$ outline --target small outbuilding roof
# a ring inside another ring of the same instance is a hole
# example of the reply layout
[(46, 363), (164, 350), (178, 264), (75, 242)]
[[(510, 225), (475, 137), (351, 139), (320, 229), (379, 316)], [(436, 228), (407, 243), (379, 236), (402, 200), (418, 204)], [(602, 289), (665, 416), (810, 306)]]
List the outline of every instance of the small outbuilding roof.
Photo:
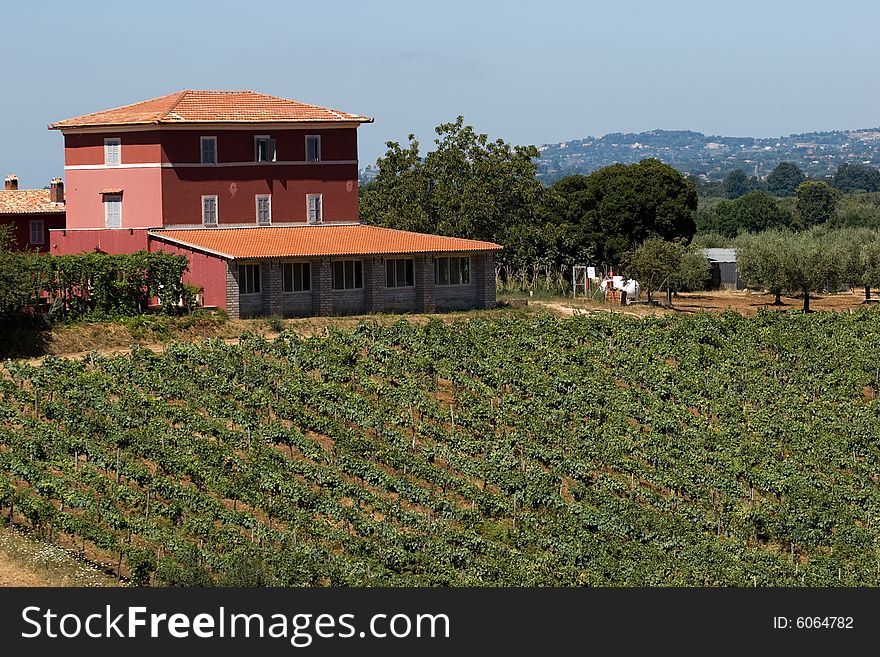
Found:
[(419, 233), (358, 224), (327, 224), (292, 226), (177, 229), (161, 229), (149, 231), (152, 238), (231, 259), (254, 259), (331, 256), (396, 255), (441, 252), (478, 252), (501, 251), (501, 245), (489, 242)]
[(736, 263), (736, 250), (732, 248), (705, 248), (701, 250), (707, 259), (714, 262), (731, 263)]

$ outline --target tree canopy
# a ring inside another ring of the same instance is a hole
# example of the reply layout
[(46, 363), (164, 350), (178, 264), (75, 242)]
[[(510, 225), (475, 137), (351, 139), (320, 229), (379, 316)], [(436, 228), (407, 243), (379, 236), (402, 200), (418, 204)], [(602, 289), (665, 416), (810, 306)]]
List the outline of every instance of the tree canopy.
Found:
[(696, 230), (694, 215), (697, 205), (697, 195), (693, 184), (675, 169), (655, 159), (647, 159), (632, 165), (615, 164), (599, 170), (587, 176), (570, 176), (554, 184), (552, 191), (562, 198), (563, 210), (562, 215), (567, 224), (577, 226), (581, 242), (592, 246), (594, 259), (598, 262), (618, 263), (625, 253), (652, 236), (670, 240), (683, 239), (689, 242)]
[(419, 142), (410, 134), (407, 146), (388, 141), (386, 154), (378, 160), (379, 174), (360, 191), (361, 216), (367, 223), (407, 230), (493, 241), (505, 247), (496, 259), (503, 280), (536, 278), (536, 272), (543, 272), (546, 278), (577, 263), (617, 264), (624, 253), (650, 236), (689, 240), (695, 232), (694, 215), (697, 203), (696, 189), (677, 170), (654, 159), (631, 165), (612, 165), (586, 176), (576, 175), (561, 179), (548, 189), (538, 180), (534, 159), (540, 155), (534, 146), (512, 146), (499, 139), (494, 141), (465, 124), (462, 116), (454, 122), (437, 126), (433, 150), (422, 154)]
[(794, 195), (799, 185), (805, 181), (806, 177), (802, 170), (795, 164), (791, 162), (780, 162), (771, 172), (767, 178), (767, 191), (774, 196), (787, 197)]
[(869, 192), (876, 192), (880, 191), (880, 170), (874, 167), (862, 164), (854, 164), (844, 163), (839, 166), (832, 180), (832, 186), (839, 191), (847, 193), (860, 191)]
[(807, 181), (800, 184), (796, 191), (796, 207), (795, 228), (804, 229), (826, 223), (836, 218), (836, 207), (840, 194), (825, 182), (817, 181)]
[(732, 200), (749, 193), (755, 191), (759, 188), (759, 183), (755, 177), (749, 178), (745, 172), (741, 169), (735, 169), (727, 174), (722, 184), (722, 188), (726, 197)]
[(767, 229), (788, 227), (792, 222), (792, 214), (779, 204), (775, 198), (764, 192), (755, 191), (731, 201), (727, 200), (721, 201), (714, 207), (705, 211), (701, 210), (698, 216), (698, 227), (701, 232), (715, 232), (728, 237), (733, 237), (742, 232), (759, 232)]

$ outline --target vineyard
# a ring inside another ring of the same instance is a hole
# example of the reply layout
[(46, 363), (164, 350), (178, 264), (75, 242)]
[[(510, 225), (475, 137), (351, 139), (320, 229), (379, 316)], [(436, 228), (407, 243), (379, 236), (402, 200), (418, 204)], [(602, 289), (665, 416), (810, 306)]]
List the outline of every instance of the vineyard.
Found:
[(0, 515), (41, 536), (111, 568), (133, 583), (163, 585), (446, 586), (773, 586), (880, 585), (880, 368), (880, 312), (865, 310), (850, 314), (735, 313), (634, 319), (615, 314), (563, 320), (548, 316), (384, 325), (369, 323), (307, 339), (287, 332), (273, 342), (247, 335), (236, 345), (214, 342), (174, 344), (161, 354), (138, 348), (125, 357), (46, 358), (40, 366), (10, 360), (0, 372)]

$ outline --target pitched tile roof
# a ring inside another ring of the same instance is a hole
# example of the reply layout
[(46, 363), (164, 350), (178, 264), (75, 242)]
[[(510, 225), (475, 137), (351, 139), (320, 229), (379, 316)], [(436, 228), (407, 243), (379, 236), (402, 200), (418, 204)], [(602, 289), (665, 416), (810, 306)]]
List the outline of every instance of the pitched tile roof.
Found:
[(233, 259), (262, 258), (407, 254), (437, 252), (501, 251), (501, 246), (495, 243), (411, 232), (358, 224), (337, 225), (327, 224), (302, 226), (153, 230), (150, 235), (159, 239), (188, 246)]
[(205, 123), (248, 123), (353, 122), (360, 123), (373, 122), (372, 118), (251, 91), (219, 91), (183, 90), (172, 94), (120, 107), (56, 122), (50, 125), (50, 129), (60, 129), (99, 126)]
[(65, 204), (50, 202), (50, 189), (27, 189), (25, 190), (0, 190), (0, 215), (17, 214), (30, 214), (65, 213)]

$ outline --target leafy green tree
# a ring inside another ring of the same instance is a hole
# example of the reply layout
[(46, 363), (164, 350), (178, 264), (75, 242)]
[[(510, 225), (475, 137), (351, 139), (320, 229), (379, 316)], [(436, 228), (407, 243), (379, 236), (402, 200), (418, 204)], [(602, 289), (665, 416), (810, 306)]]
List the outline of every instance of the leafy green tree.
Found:
[(672, 306), (672, 296), (673, 292), (705, 290), (711, 276), (711, 272), (708, 260), (700, 250), (692, 247), (684, 252), (677, 270), (667, 279), (667, 299), (668, 305)]
[(869, 165), (844, 163), (839, 166), (832, 180), (832, 186), (836, 189), (845, 193), (861, 191), (866, 192), (876, 192), (880, 191), (880, 170)]
[(742, 276), (752, 285), (761, 285), (776, 295), (775, 306), (781, 303), (780, 297), (783, 292), (802, 295), (804, 312), (809, 312), (810, 293), (836, 287), (845, 279), (853, 276), (853, 272), (844, 270), (846, 265), (842, 262), (843, 246), (823, 229), (816, 229), (796, 233), (776, 231), (745, 235), (737, 239), (737, 265)]
[(681, 272), (685, 249), (682, 244), (657, 237), (653, 237), (646, 240), (628, 254), (623, 262), (623, 270), (627, 276), (638, 281), (641, 287), (646, 293), (648, 302), (653, 303), (653, 293), (665, 286), (668, 291), (668, 299), (671, 304), (671, 287), (668, 281)]
[(768, 176), (767, 181), (767, 190), (772, 196), (786, 197), (794, 195), (799, 185), (805, 181), (806, 177), (802, 170), (795, 164), (791, 162), (780, 162), (771, 172)]
[(775, 296), (773, 305), (783, 305), (781, 297), (787, 286), (784, 252), (783, 252), (788, 233), (780, 231), (766, 231), (760, 234), (745, 234), (738, 236), (735, 243), (737, 264), (737, 268), (740, 274), (749, 285), (763, 287)]
[(767, 229), (788, 227), (792, 221), (792, 215), (771, 196), (765, 192), (755, 191), (730, 201), (722, 201), (713, 208), (702, 213), (701, 230), (716, 232), (727, 237), (734, 237), (741, 232), (759, 232)]
[[(388, 142), (386, 155), (378, 160), (379, 174), (361, 193), (361, 215), (367, 223), (401, 229), (493, 241), (515, 247), (500, 254), (500, 260), (523, 259), (536, 250), (531, 243), (523, 252), (522, 238), (534, 228), (545, 224), (544, 201), (547, 191), (537, 178), (533, 159), (540, 155), (534, 146), (511, 146), (502, 140), (490, 141), (486, 134), (479, 134), (459, 116), (455, 122), (443, 124), (436, 128), (435, 149), (422, 157), (418, 141), (411, 134), (406, 148), (395, 142)], [(538, 231), (531, 236), (547, 237)]]
[(835, 219), (837, 202), (840, 196), (837, 191), (824, 182), (818, 181), (806, 181), (797, 187), (796, 196), (796, 220), (795, 227), (803, 229), (826, 223)]
[(880, 240), (874, 239), (864, 244), (859, 254), (862, 273), (862, 280), (865, 290), (865, 296), (866, 300), (871, 298), (871, 288), (880, 288)]
[(786, 284), (790, 292), (801, 292), (803, 300), (803, 312), (810, 312), (810, 292), (823, 290), (838, 274), (834, 257), (828, 246), (827, 242), (814, 232), (810, 231), (787, 235), (783, 252)]
[(724, 195), (731, 200), (757, 190), (758, 182), (755, 178), (749, 178), (742, 169), (733, 169), (725, 178), (722, 184)]
[(694, 186), (675, 169), (655, 159), (646, 159), (634, 165), (615, 164), (599, 170), (587, 176), (571, 176), (556, 182), (552, 191), (562, 197), (562, 217), (566, 225), (574, 227), (576, 238), (584, 251), (591, 251), (596, 261), (616, 263), (636, 245), (653, 236), (669, 240), (681, 239), (690, 240), (696, 231), (694, 216), (697, 205), (697, 196)]

